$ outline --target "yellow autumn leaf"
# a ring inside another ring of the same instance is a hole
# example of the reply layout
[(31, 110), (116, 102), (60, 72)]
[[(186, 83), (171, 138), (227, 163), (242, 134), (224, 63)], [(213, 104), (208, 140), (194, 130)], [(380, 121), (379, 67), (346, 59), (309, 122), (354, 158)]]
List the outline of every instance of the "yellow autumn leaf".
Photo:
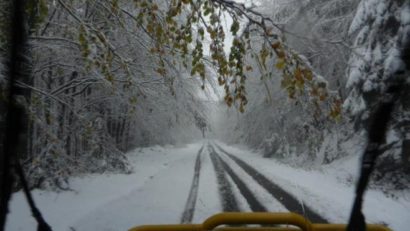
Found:
[(306, 79), (310, 81), (313, 79), (313, 75), (311, 71), (307, 69), (305, 69), (304, 71), (303, 69), (303, 74)]
[(302, 77), (302, 73), (300, 68), (298, 67), (297, 67), (294, 72), (294, 76), (296, 80), (301, 81), (301, 80), (303, 81)]
[(271, 46), (273, 49), (276, 49), (280, 47), (280, 42), (275, 42), (277, 43), (272, 43)]
[(239, 111), (242, 113), (244, 113), (245, 109), (244, 111), (244, 107), (242, 103), (239, 108)]
[(292, 78), (289, 76), (285, 76), (287, 75), (283, 76), (281, 83), (281, 87), (286, 89), (287, 88), (290, 86), (294, 85), (293, 84)]
[(278, 57), (283, 59), (284, 57), (285, 59), (285, 55), (286, 56), (284, 51), (278, 51), (277, 54)]
[(302, 79), (298, 80), (295, 81), (295, 86), (299, 89), (303, 89), (304, 85), (304, 80)]
[(286, 60), (282, 58), (279, 58), (275, 66), (276, 66), (277, 69), (281, 70), (285, 68), (286, 64)]

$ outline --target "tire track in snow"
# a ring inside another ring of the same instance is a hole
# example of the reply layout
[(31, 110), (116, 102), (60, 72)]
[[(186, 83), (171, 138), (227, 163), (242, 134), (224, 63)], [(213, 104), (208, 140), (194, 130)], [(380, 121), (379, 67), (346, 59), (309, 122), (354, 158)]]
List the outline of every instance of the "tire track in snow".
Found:
[(243, 197), (245, 198), (249, 206), (253, 212), (266, 212), (267, 210), (257, 199), (254, 195), (253, 193), (247, 186), (240, 178), (230, 167), (219, 155), (217, 156), (218, 160), (222, 163), (222, 165), (227, 173), (231, 178), (234, 183), (235, 183)]
[(215, 151), (213, 147), (211, 145), (207, 145), (210, 152), (210, 154), (209, 154), (215, 170), (217, 178), (218, 186), (219, 193), (223, 210), (223, 211), (228, 212), (240, 211), (237, 200), (236, 199), (230, 184), (229, 183), (226, 177), (223, 165), (218, 157), (218, 155)]
[(194, 172), (194, 174), (191, 186), (190, 191), (185, 207), (184, 211), (181, 218), (181, 223), (184, 224), (192, 222), (192, 220), (194, 213), (197, 199), (199, 183), (199, 178), (201, 166), (201, 154), (204, 148), (204, 144), (198, 152), (195, 163)]
[(225, 154), (230, 158), (247, 173), (260, 185), (267, 190), (270, 194), (284, 205), (289, 211), (299, 213), (297, 214), (302, 214), (311, 221), (315, 223), (328, 223), (328, 221), (324, 218), (318, 214), (309, 207), (305, 205), (301, 205), (297, 199), (293, 196), (271, 181), (266, 177), (255, 169), (242, 160), (230, 153), (229, 153), (216, 144), (214, 144), (219, 150)]

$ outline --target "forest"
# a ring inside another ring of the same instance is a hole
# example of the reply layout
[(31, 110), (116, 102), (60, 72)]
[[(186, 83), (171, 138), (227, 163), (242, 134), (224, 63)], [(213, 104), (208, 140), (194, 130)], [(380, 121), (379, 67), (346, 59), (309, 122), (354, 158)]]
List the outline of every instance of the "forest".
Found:
[[(71, 190), (70, 179), (88, 174), (130, 174), (138, 170), (131, 163), (128, 153), (137, 148), (187, 144), (203, 139), (214, 139), (229, 144), (240, 144), (257, 151), (265, 158), (273, 159), (297, 169), (317, 169), (343, 159), (361, 155), (365, 148), (372, 115), (387, 96), (389, 87), (398, 84), (404, 89), (395, 101), (394, 109), (387, 129), (383, 151), (378, 160), (370, 187), (381, 191), (387, 195), (393, 191), (410, 189), (410, 93), (408, 89), (410, 70), (410, 2), (405, 0), (135, 0), (20, 0), (25, 5), (21, 16), (24, 21), (23, 41), (19, 46), (21, 63), (14, 83), (18, 93), (12, 102), (24, 111), (19, 121), (18, 145), (14, 149), (12, 160), (21, 164), (30, 189), (50, 190), (57, 192)], [(10, 70), (11, 52), (15, 42), (13, 35), (13, 9), (17, 6), (14, 0), (0, 0), (0, 149), (3, 154), (7, 138)], [(20, 183), (14, 183), (13, 192), (21, 188)]]

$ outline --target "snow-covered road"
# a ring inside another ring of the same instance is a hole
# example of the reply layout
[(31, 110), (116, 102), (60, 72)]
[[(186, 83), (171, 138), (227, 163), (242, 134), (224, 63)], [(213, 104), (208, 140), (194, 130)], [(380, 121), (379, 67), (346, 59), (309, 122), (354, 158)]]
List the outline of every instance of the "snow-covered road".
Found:
[[(293, 211), (303, 214), (314, 222), (327, 222), (346, 223), (353, 197), (353, 187), (338, 179), (337, 170), (310, 171), (295, 169), (259, 155), (243, 148), (239, 149), (219, 142), (207, 140), (181, 147), (154, 147), (135, 150), (128, 155), (135, 169), (134, 173), (127, 175), (114, 174), (90, 175), (70, 180), (73, 191), (56, 193), (36, 190), (34, 196), (46, 219), (55, 230), (126, 230), (137, 225), (157, 223), (157, 224), (202, 222), (206, 218), (220, 211), (270, 211), (274, 212)], [(389, 224), (394, 230), (405, 230), (410, 224), (406, 215), (410, 214), (410, 198), (403, 197), (392, 199), (379, 192), (369, 191), (366, 198), (365, 211), (368, 221)], [(11, 204), (11, 211), (6, 230), (10, 231), (23, 230), (35, 230), (35, 223), (30, 215), (21, 192), (14, 194)], [(349, 166), (357, 163), (351, 160), (338, 164)]]

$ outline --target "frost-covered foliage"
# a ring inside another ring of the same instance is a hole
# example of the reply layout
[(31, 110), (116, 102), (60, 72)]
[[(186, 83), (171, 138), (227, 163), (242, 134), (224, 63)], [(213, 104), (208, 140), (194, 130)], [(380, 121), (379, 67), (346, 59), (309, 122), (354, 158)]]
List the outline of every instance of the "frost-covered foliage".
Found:
[[(263, 149), (266, 157), (276, 157), (295, 165), (324, 164), (346, 155), (347, 151), (342, 148), (341, 143), (353, 135), (346, 132), (351, 126), (344, 118), (335, 118), (338, 123), (330, 119), (327, 111), (319, 109), (327, 104), (308, 100), (316, 93), (312, 91), (296, 99), (288, 99), (282, 88), (285, 83), (279, 78), (280, 73), (276, 71), (274, 75), (267, 76), (263, 70), (254, 70), (248, 80), (249, 108), (243, 116), (239, 115), (237, 122), (233, 127), (240, 135), (234, 136), (224, 135), (228, 140), (236, 142), (244, 142), (254, 147)], [(344, 1), (340, 0), (324, 1), (260, 1), (260, 6), (255, 9), (268, 16), (280, 25), (286, 44), (302, 56), (309, 63), (320, 81), (318, 85), (326, 86), (330, 94), (334, 94), (343, 99), (343, 79), (346, 67), (346, 63), (350, 50), (346, 48), (349, 44), (347, 31), (356, 9), (357, 1)], [(260, 41), (255, 35), (254, 44), (258, 45)], [(274, 61), (271, 69), (275, 69)]]
[[(230, 142), (244, 142), (253, 147), (263, 149), (266, 157), (275, 157), (299, 166), (326, 164), (353, 152), (345, 145), (363, 139), (355, 134), (350, 117), (354, 117), (356, 128), (365, 127), (370, 114), (382, 97), (387, 85), (396, 78), (408, 76), (408, 44), (410, 17), (408, 1), (366, 0), (256, 0), (243, 5), (235, 1), (140, 0), (131, 2), (122, 0), (92, 1), (84, 0), (62, 1), (29, 0), (27, 5), (31, 67), (27, 68), (33, 78), (17, 83), (28, 92), (26, 100), (20, 100), (28, 109), (28, 133), (27, 154), (20, 157), (34, 186), (65, 187), (65, 181), (70, 175), (84, 172), (129, 171), (125, 152), (135, 146), (184, 142), (201, 137), (211, 130)], [(388, 140), (395, 149), (384, 157), (385, 163), (392, 162), (396, 169), (408, 168), (410, 145), (409, 92), (401, 98)], [(220, 105), (207, 105), (204, 101), (217, 83), (223, 87), (225, 103), (243, 114)], [(222, 124), (210, 127), (210, 120), (218, 120), (216, 114), (223, 115)], [(341, 116), (342, 101), (347, 111)], [(393, 172), (387, 168), (379, 173)], [(223, 15), (232, 20), (222, 21)], [(199, 87), (206, 89), (199, 94)]]
[[(359, 0), (279, 1), (260, 1), (259, 8), (254, 8), (280, 23), (287, 44), (308, 60), (314, 71), (325, 79), (329, 88), (338, 94), (344, 102), (345, 111), (341, 120), (336, 123), (318, 115), (312, 105), (308, 101), (286, 99), (281, 89), (277, 86), (281, 84), (276, 75), (264, 78), (263, 72), (254, 71), (254, 79), (248, 80), (249, 104), (249, 109), (242, 115), (235, 115), (236, 121), (229, 124), (237, 134), (221, 133), (225, 140), (232, 142), (244, 142), (252, 147), (262, 149), (267, 157), (271, 156), (299, 166), (309, 166), (316, 164), (325, 164), (347, 155), (360, 155), (365, 141), (365, 133), (361, 129), (366, 128), (367, 121), (372, 112), (382, 99), (386, 86), (400, 78), (408, 78), (409, 74), (409, 41), (410, 36), (409, 1)], [(405, 187), (409, 171), (409, 133), (410, 128), (409, 117), (409, 94), (406, 90), (398, 103), (387, 141), (392, 147), (383, 156), (378, 169), (376, 179), (390, 179), (393, 187)], [(235, 112), (229, 111), (227, 117), (232, 118)], [(357, 148), (351, 148), (351, 144), (355, 144)], [(260, 82), (257, 76), (263, 76)]]
[[(354, 20), (348, 32), (356, 37), (354, 44), (355, 50), (350, 59), (349, 64), (347, 88), (351, 90), (345, 104), (345, 108), (354, 118), (356, 125), (356, 129), (366, 129), (372, 113), (385, 96), (386, 89), (391, 85), (401, 81), (407, 85), (403, 87), (407, 90), (410, 70), (409, 60), (410, 42), (410, 2), (404, 1), (363, 0), (359, 6)], [(393, 147), (385, 152), (379, 163), (376, 179), (391, 183), (397, 187), (408, 187), (409, 183), (410, 165), (409, 133), (410, 129), (409, 106), (409, 92), (405, 90), (397, 103), (389, 134), (386, 139), (387, 143)]]
[(345, 97), (344, 86), (345, 82), (344, 77), (348, 59), (351, 51), (351, 44), (348, 32), (350, 24), (355, 14), (355, 11), (360, 0), (318, 0), (314, 1), (298, 0), (287, 1), (285, 0), (277, 0), (273, 1), (263, 1), (259, 10), (269, 16), (280, 25), (284, 33), (287, 44), (306, 57), (314, 68), (315, 72), (325, 77), (329, 84), (331, 89), (338, 90), (342, 97)]
[[(21, 159), (32, 186), (66, 189), (68, 176), (90, 172), (131, 172), (125, 152), (136, 146), (185, 142), (202, 136), (196, 120), (207, 121), (204, 104), (198, 94), (202, 81), (189, 75), (181, 63), (177, 63), (168, 55), (157, 56), (153, 54), (151, 47), (155, 41), (140, 24), (135, 17), (138, 10), (132, 2), (124, 1), (76, 1), (28, 1), (27, 12), (33, 11), (29, 20), (31, 28), (29, 32), (30, 58), (30, 73), (32, 78), (18, 85), (30, 92), (23, 104), (27, 107), (28, 117), (27, 152)], [(158, 69), (158, 63), (162, 64), (163, 71)]]
[(315, 107), (305, 101), (288, 99), (286, 94), (280, 87), (280, 81), (275, 75), (271, 78), (265, 79), (261, 82), (259, 78), (249, 79), (247, 84), (253, 85), (249, 89), (248, 93), (250, 97), (249, 108), (245, 113), (241, 114), (233, 110), (220, 109), (220, 114), (224, 116), (224, 125), (229, 127), (218, 133), (225, 141), (239, 143), (244, 143), (252, 147), (262, 150), (266, 158), (273, 157), (293, 165), (306, 167), (314, 165), (326, 164), (347, 154), (340, 145), (342, 139), (346, 139), (346, 135), (341, 127), (350, 125), (343, 121), (343, 125), (333, 125), (334, 122), (328, 119), (327, 115), (321, 115), (313, 116), (315, 113)]
[(408, 23), (406, 18), (408, 7), (401, 6), (405, 3), (398, 1), (389, 2), (385, 1), (363, 1), (360, 5), (356, 16), (350, 28), (350, 34), (356, 34), (355, 45), (355, 51), (349, 61), (350, 65), (347, 85), (346, 87), (351, 89), (349, 97), (345, 104), (346, 109), (353, 115), (357, 116), (359, 120), (367, 120), (369, 117), (369, 109), (379, 102), (379, 97), (382, 97), (383, 93), (386, 89), (386, 85), (397, 78), (396, 72), (404, 72), (405, 66), (401, 57), (401, 50), (407, 33), (405, 28)]

